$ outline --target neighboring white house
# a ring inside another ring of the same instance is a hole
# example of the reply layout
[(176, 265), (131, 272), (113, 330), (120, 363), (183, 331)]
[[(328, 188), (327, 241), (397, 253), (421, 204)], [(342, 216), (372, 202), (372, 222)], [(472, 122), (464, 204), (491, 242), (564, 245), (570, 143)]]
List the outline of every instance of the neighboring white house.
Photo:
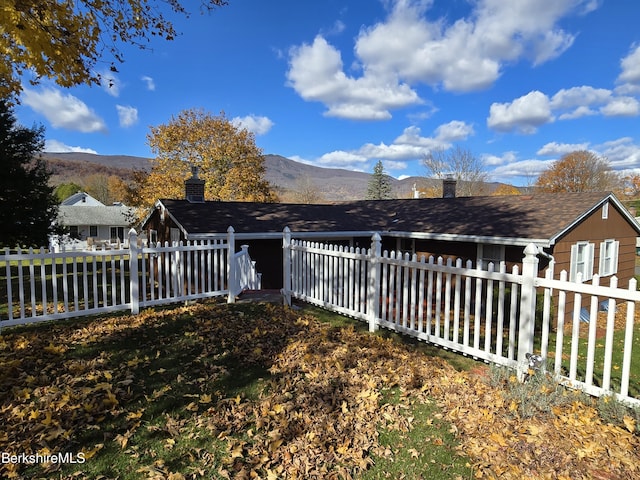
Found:
[(59, 247), (62, 242), (67, 249), (85, 249), (94, 246), (98, 247), (125, 246), (128, 238), (127, 232), (135, 219), (135, 212), (133, 208), (117, 203), (108, 206), (84, 192), (79, 192), (64, 200), (59, 207), (57, 222), (68, 229), (68, 233), (63, 239), (57, 238), (51, 238), (52, 247)]
[(64, 206), (105, 206), (104, 204), (87, 193), (85, 192), (78, 192), (68, 197), (59, 205)]

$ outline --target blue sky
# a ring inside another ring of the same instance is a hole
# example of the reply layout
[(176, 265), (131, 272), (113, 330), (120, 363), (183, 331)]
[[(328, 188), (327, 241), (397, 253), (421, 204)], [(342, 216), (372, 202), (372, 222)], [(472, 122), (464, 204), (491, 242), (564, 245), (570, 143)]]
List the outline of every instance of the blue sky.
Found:
[[(611, 0), (330, 0), (319, 2), (294, 0), (230, 0), (229, 5), (202, 16), (195, 10), (190, 18), (172, 17), (181, 35), (171, 42), (155, 39), (147, 51), (123, 46), (126, 61), (110, 79), (113, 86), (61, 88), (48, 81), (34, 87), (27, 84), (16, 114), (22, 124), (42, 123), (46, 129), (47, 151), (84, 151), (108, 155), (153, 156), (145, 141), (150, 126), (164, 124), (183, 109), (201, 108), (216, 115), (222, 111), (237, 124), (254, 132), (257, 145), (265, 152), (316, 165), (372, 172), (375, 162), (382, 159), (386, 172), (396, 177), (426, 174), (421, 162), (431, 149), (465, 148), (483, 160), (491, 179), (519, 185), (531, 184), (541, 171), (570, 150), (587, 149), (607, 158), (615, 170), (640, 173), (640, 2)], [(109, 78), (107, 57), (96, 69)]]

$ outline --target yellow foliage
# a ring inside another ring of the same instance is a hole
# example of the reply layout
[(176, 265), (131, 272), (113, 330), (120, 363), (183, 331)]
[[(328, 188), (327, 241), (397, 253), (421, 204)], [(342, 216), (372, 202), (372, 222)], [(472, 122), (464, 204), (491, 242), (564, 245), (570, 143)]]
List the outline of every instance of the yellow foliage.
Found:
[(156, 156), (152, 161), (151, 172), (145, 180), (140, 193), (144, 205), (150, 206), (159, 198), (184, 199), (184, 181), (191, 176), (191, 166), (199, 167), (199, 177), (205, 181), (205, 199), (212, 200), (271, 202), (277, 200), (269, 184), (264, 178), (265, 170), (263, 152), (255, 145), (254, 136), (248, 130), (239, 128), (230, 122), (222, 112), (218, 117), (199, 109), (189, 109), (181, 112), (166, 124), (153, 127), (147, 137), (147, 142)]
[[(51, 78), (62, 87), (69, 87), (80, 84), (98, 84), (106, 82), (94, 69), (104, 50), (108, 50), (112, 58), (111, 70), (116, 71), (115, 64), (123, 61), (123, 56), (116, 42), (132, 44), (144, 49), (148, 39), (157, 36), (172, 40), (176, 35), (173, 24), (163, 16), (162, 11), (167, 12), (166, 5), (174, 13), (187, 13), (179, 1), (161, 2), (163, 9), (155, 7), (149, 4), (160, 3), (147, 0), (129, 0), (125, 2), (116, 0), (91, 0), (69, 1), (49, 0), (21, 1), (4, 1), (0, 3), (0, 91), (0, 97), (9, 97), (22, 91), (21, 76), (28, 72), (33, 72), (32, 83), (38, 83), (40, 78)], [(205, 0), (202, 5), (209, 8), (226, 4), (226, 0)]]

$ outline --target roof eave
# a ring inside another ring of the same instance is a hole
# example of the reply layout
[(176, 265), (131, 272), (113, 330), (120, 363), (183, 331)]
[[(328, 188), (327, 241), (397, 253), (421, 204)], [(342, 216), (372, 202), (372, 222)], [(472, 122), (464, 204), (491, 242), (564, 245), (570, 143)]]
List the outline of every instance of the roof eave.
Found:
[[(320, 238), (340, 238), (369, 237), (377, 233), (382, 236), (396, 238), (407, 238), (464, 242), (480, 244), (489, 244), (526, 247), (530, 242), (542, 247), (550, 247), (551, 243), (549, 239), (468, 235), (419, 232), (385, 231), (335, 231), (313, 232), (298, 232), (294, 231), (290, 233), (293, 238), (307, 239)], [(279, 239), (283, 237), (283, 232), (247, 232), (234, 234), (235, 240), (254, 240)], [(192, 233), (186, 236), (187, 240), (209, 240), (227, 238), (228, 233), (204, 233), (196, 234)]]

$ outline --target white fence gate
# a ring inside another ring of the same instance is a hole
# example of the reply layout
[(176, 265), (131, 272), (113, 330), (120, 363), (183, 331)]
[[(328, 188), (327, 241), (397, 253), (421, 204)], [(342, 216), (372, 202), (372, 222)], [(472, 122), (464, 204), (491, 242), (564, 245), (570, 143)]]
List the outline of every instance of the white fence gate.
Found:
[[(546, 278), (538, 278), (538, 248), (532, 244), (525, 248), (521, 271), (517, 265), (508, 273), (503, 261), (495, 271), (493, 263), (486, 265), (438, 260), (381, 251), (380, 235), (372, 236), (372, 249), (362, 249), (293, 240), (291, 232), (285, 229), (283, 241), (284, 293), (289, 302), (292, 297), (368, 322), (372, 332), (381, 326), (485, 361), (518, 369), (521, 377), (528, 368), (527, 354), (539, 353), (560, 382), (595, 395), (613, 395), (626, 402), (640, 405), (637, 392), (630, 392), (630, 372), (640, 370), (640, 365), (631, 365), (635, 307), (640, 298), (634, 279), (627, 289), (618, 288), (614, 278), (611, 287), (600, 287), (596, 275), (591, 285), (567, 281), (567, 272), (562, 272), (559, 279), (553, 280), (553, 265), (547, 272)], [(608, 320), (604, 339), (596, 337), (596, 326), (603, 299), (608, 309)], [(612, 364), (614, 338), (624, 343), (624, 354), (621, 366)], [(614, 332), (614, 316), (621, 308), (626, 309), (626, 324), (624, 332)], [(580, 322), (582, 297), (589, 296), (589, 324)], [(568, 339), (563, 335), (568, 317), (573, 331)], [(572, 302), (573, 312), (566, 312), (564, 307)], [(604, 351), (602, 356), (596, 355), (596, 349)]]
[(0, 257), (0, 328), (8, 326), (124, 310), (129, 310), (135, 314), (144, 307), (226, 295), (230, 303), (245, 289), (259, 289), (261, 280), (245, 246), (238, 252), (229, 254), (235, 243), (234, 230), (230, 227), (225, 238), (207, 241), (139, 246), (135, 230), (130, 232), (128, 249), (120, 249), (81, 251), (46, 251), (22, 250), (12, 253), (7, 250)]

